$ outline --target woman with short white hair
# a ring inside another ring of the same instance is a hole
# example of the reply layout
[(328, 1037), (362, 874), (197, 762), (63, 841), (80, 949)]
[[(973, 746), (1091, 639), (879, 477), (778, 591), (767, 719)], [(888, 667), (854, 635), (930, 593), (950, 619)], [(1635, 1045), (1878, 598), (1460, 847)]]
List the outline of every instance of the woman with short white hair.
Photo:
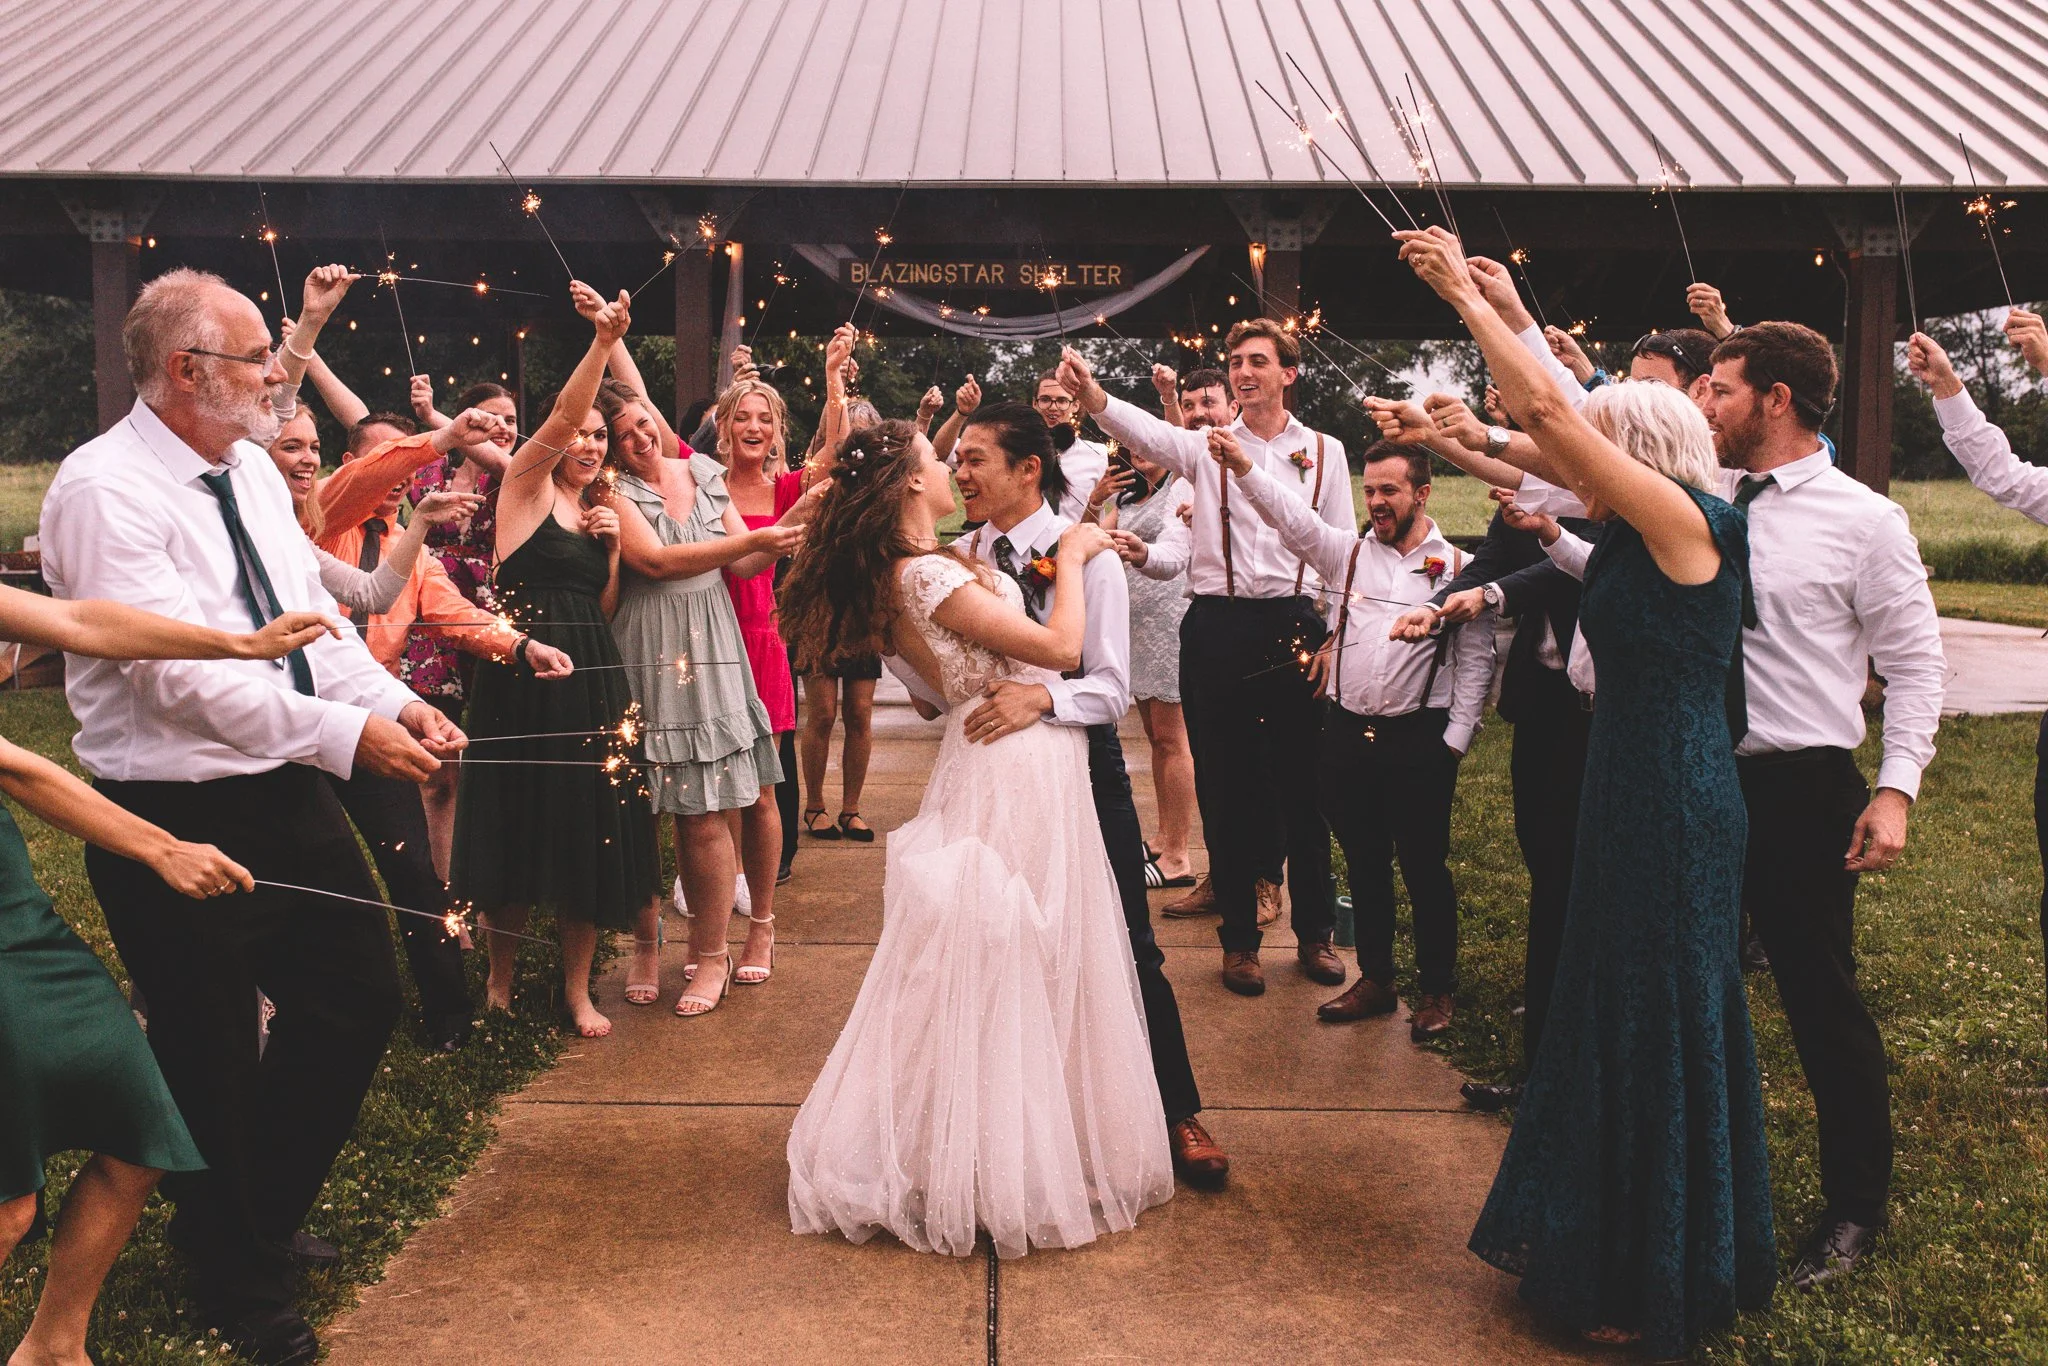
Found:
[(1596, 1341), (1638, 1345), (1650, 1357), (1674, 1357), (1772, 1297), (1776, 1265), (1759, 1075), (1736, 948), (1747, 820), (1733, 749), (1746, 727), (1738, 645), (1747, 606), (1747, 516), (1711, 493), (1716, 467), (1705, 419), (1682, 392), (1651, 382), (1607, 387), (1577, 408), (1489, 303), (1456, 238), (1436, 229), (1396, 234), (1415, 273), (1457, 309), (1483, 350), (1508, 409), (1535, 442), (1529, 472), (1576, 492), (1590, 516), (1609, 523), (1588, 565), (1580, 621), (1599, 672), (1565, 934), (1546, 1025), (1504, 1158), (1469, 1246), (1485, 1260), (1521, 1278), (1520, 1295)]

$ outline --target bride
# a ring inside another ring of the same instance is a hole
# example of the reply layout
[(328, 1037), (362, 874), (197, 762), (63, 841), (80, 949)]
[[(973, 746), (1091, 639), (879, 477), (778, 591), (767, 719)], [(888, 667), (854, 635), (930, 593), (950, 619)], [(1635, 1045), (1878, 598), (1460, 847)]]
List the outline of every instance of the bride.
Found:
[(796, 1119), (788, 1145), (791, 1225), (800, 1234), (836, 1229), (857, 1243), (886, 1230), (914, 1249), (967, 1256), (984, 1228), (1000, 1257), (1088, 1243), (1103, 1232), (1124, 1230), (1174, 1190), (1168, 1144), (1126, 931), (1090, 795), (1084, 731), (1039, 724), (980, 745), (963, 737), (964, 703), (1001, 677), (1033, 682), (1078, 666), (1083, 634), (1082, 566), (1110, 542), (1092, 523), (1064, 532), (1051, 570), (1054, 607), (1043, 627), (1026, 614), (1017, 582), (938, 549), (935, 521), (955, 511), (949, 476), (923, 435), (906, 422), (885, 422), (851, 433), (835, 455), (833, 483), (783, 589), (782, 622), (800, 657), (813, 670), (861, 653), (898, 652), (953, 708), (920, 812), (888, 837), (882, 935), (848, 1022)]

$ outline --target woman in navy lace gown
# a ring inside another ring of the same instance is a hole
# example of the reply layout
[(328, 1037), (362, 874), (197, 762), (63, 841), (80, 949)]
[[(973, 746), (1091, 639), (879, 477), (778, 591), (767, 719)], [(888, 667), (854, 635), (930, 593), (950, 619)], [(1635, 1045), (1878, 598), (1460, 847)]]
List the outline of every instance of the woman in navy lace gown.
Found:
[(1494, 263), (1467, 263), (1455, 239), (1435, 229), (1404, 234), (1403, 258), (1462, 315), (1481, 346), (1507, 406), (1536, 443), (1529, 471), (1578, 492), (1593, 517), (1610, 521), (1589, 567), (1580, 619), (1599, 677), (1566, 930), (1546, 1028), (1501, 1167), (1469, 1245), (1485, 1260), (1521, 1277), (1521, 1296), (1598, 1341), (1635, 1345), (1654, 1357), (1675, 1356), (1771, 1297), (1776, 1269), (1760, 1085), (1737, 950), (1737, 918), (1747, 822), (1732, 753), (1743, 722), (1738, 648), (1747, 568), (1746, 517), (1711, 493), (1717, 471), (1705, 418), (1681, 391), (1650, 382), (1607, 387), (1575, 409), (1485, 299), (1480, 284)]

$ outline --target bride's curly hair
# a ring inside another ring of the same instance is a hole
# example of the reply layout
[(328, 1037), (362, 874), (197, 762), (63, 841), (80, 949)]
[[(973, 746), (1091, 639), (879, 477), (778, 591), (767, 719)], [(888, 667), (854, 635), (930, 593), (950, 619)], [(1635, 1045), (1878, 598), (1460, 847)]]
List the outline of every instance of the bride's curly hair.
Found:
[(843, 439), (831, 457), (831, 488), (825, 495), (778, 594), (779, 621), (802, 673), (825, 672), (862, 656), (884, 653), (899, 606), (894, 562), (925, 551), (905, 538), (900, 522), (911, 478), (920, 465), (914, 449), (917, 430), (910, 422), (891, 420), (855, 429)]

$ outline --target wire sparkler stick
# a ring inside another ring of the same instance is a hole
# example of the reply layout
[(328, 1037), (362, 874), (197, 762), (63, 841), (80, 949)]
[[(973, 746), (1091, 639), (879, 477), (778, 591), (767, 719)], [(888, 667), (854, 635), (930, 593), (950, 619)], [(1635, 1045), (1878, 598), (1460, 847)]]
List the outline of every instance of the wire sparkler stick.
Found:
[(1516, 246), (1496, 205), (1491, 208), (1509, 248), (1508, 258), (1521, 276), (1524, 286), (1528, 291), (1540, 325), (1547, 329), (1548, 325), (1541, 303), (1526, 270), (1527, 252)]
[(1908, 296), (1910, 321), (1915, 334), (1921, 331), (1911, 258), (1910, 236), (1901, 183), (1895, 179), (1892, 188), (1892, 194), (1899, 237), (1899, 248)]
[(507, 175), (523, 192), (519, 207), (524, 214), (532, 218), (539, 227), (571, 280), (578, 278), (568, 264), (565, 257), (540, 215), (541, 197), (532, 189), (522, 184), (502, 154), (496, 147), (493, 140), (488, 144)]
[(1442, 184), (1440, 170), (1422, 113), (1423, 108), (1410, 73), (1403, 73), (1414, 110), (1413, 136), (1417, 136), (1426, 157), (1429, 178), (1451, 232), (1462, 240), (1462, 233), (1451, 207), (1447, 190)]
[[(378, 276), (379, 282), (389, 284), (401, 329), (401, 338), (405, 348), (409, 376), (418, 372), (411, 348), (411, 335), (404, 314), (395, 270), (387, 272), (380, 272)], [(389, 250), (383, 226), (380, 221), (379, 227), (380, 245), (384, 248), (388, 263), (395, 261), (395, 255)]]
[(270, 221), (267, 206), (267, 197), (262, 182), (258, 181), (256, 185), (259, 195), (259, 207), (261, 219), (260, 236), (269, 248), (278, 290), (278, 301), (281, 317), (287, 313), (288, 307), (276, 245), (278, 235)]
[(1990, 245), (1997, 269), (2010, 309), (2016, 307), (2010, 284), (2003, 266), (2002, 257), (1997, 240), (1998, 231), (1995, 219), (1995, 210), (1990, 197), (1981, 193), (1974, 168), (1974, 163), (1963, 136), (1959, 131), (1957, 139), (1965, 160), (1974, 196), (1965, 211), (1980, 218), (1987, 241)]
[(883, 252), (894, 240), (892, 230), (908, 188), (909, 181), (907, 177), (903, 182), (888, 220), (876, 233), (876, 246), (847, 319), (847, 325), (852, 325), (865, 298), (876, 267)]
[(639, 295), (662, 274), (668, 270), (681, 252), (672, 235), (664, 234), (673, 249), (664, 251), (661, 265), (629, 293), (629, 300), (637, 300)]
[(1119, 341), (1128, 351), (1137, 356), (1140, 362), (1148, 371), (1156, 362), (1145, 354), (1136, 342), (1123, 334), (1110, 323), (1106, 314), (1097, 313), (1093, 320), (1096, 325), (1109, 332), (1111, 336)]
[[(1342, 344), (1363, 359), (1377, 366), (1392, 378), (1399, 379), (1401, 375), (1376, 356), (1325, 326), (1319, 308), (1306, 315), (1299, 315), (1287, 328), (1293, 335), (1304, 341), (1351, 383), (1360, 394), (1364, 393), (1363, 387), (1350, 379), (1342, 364), (1338, 362), (1310, 336), (1311, 332), (1326, 336)], [(1256, 290), (1240, 276), (1232, 272), (1231, 278), (1256, 297)]]
[(407, 283), (453, 287), (484, 297), (496, 294), (517, 295), (536, 298), (550, 298), (555, 297), (538, 292), (493, 285), (482, 279), (466, 282), (426, 277), (401, 273), (388, 262), (385, 268), (373, 272), (352, 267), (352, 272), (363, 277), (376, 279), (377, 284), (394, 287), (402, 280)]
[(1391, 231), (1398, 231), (1397, 226), (1384, 212), (1342, 165), (1315, 141), (1313, 133), (1298, 107), (1292, 110), (1259, 81), (1254, 82), (1295, 128), (1304, 148), (1320, 150), (1324, 159), (1336, 169)]
[(552, 946), (552, 942), (539, 937), (512, 931), (473, 925), (458, 909), (438, 914), (330, 891), (326, 889), (252, 878), (255, 886), (318, 896), (395, 912), (435, 921), (441, 925), (449, 938), (456, 938), (463, 929), (481, 929), (485, 932)]
[(1660, 172), (1660, 183), (1672, 210), (1686, 264), (1689, 282), (1697, 281), (1699, 277), (1693, 264), (1675, 192), (1670, 186), (1674, 172), (1682, 172), (1682, 168), (1667, 162), (1664, 151), (1653, 133), (1651, 139), (1654, 153), (1658, 160)]
[[(1419, 229), (1420, 225), (1395, 188), (1380, 172), (1368, 149), (1348, 120), (1323, 94), (1292, 54), (1288, 52), (1286, 59), (1325, 109), (1332, 122), (1341, 130), (1361, 156), (1370, 177), (1387, 193), (1408, 220), (1412, 228)], [(1378, 214), (1391, 230), (1399, 230), (1384, 213)], [(1367, 202), (1378, 212), (1377, 206), (1368, 198)]]
[(746, 343), (750, 352), (765, 326), (766, 318), (781, 289), (791, 282), (791, 278), (782, 268), (778, 261), (774, 277), (774, 288), (769, 294), (758, 314), (754, 328)]

